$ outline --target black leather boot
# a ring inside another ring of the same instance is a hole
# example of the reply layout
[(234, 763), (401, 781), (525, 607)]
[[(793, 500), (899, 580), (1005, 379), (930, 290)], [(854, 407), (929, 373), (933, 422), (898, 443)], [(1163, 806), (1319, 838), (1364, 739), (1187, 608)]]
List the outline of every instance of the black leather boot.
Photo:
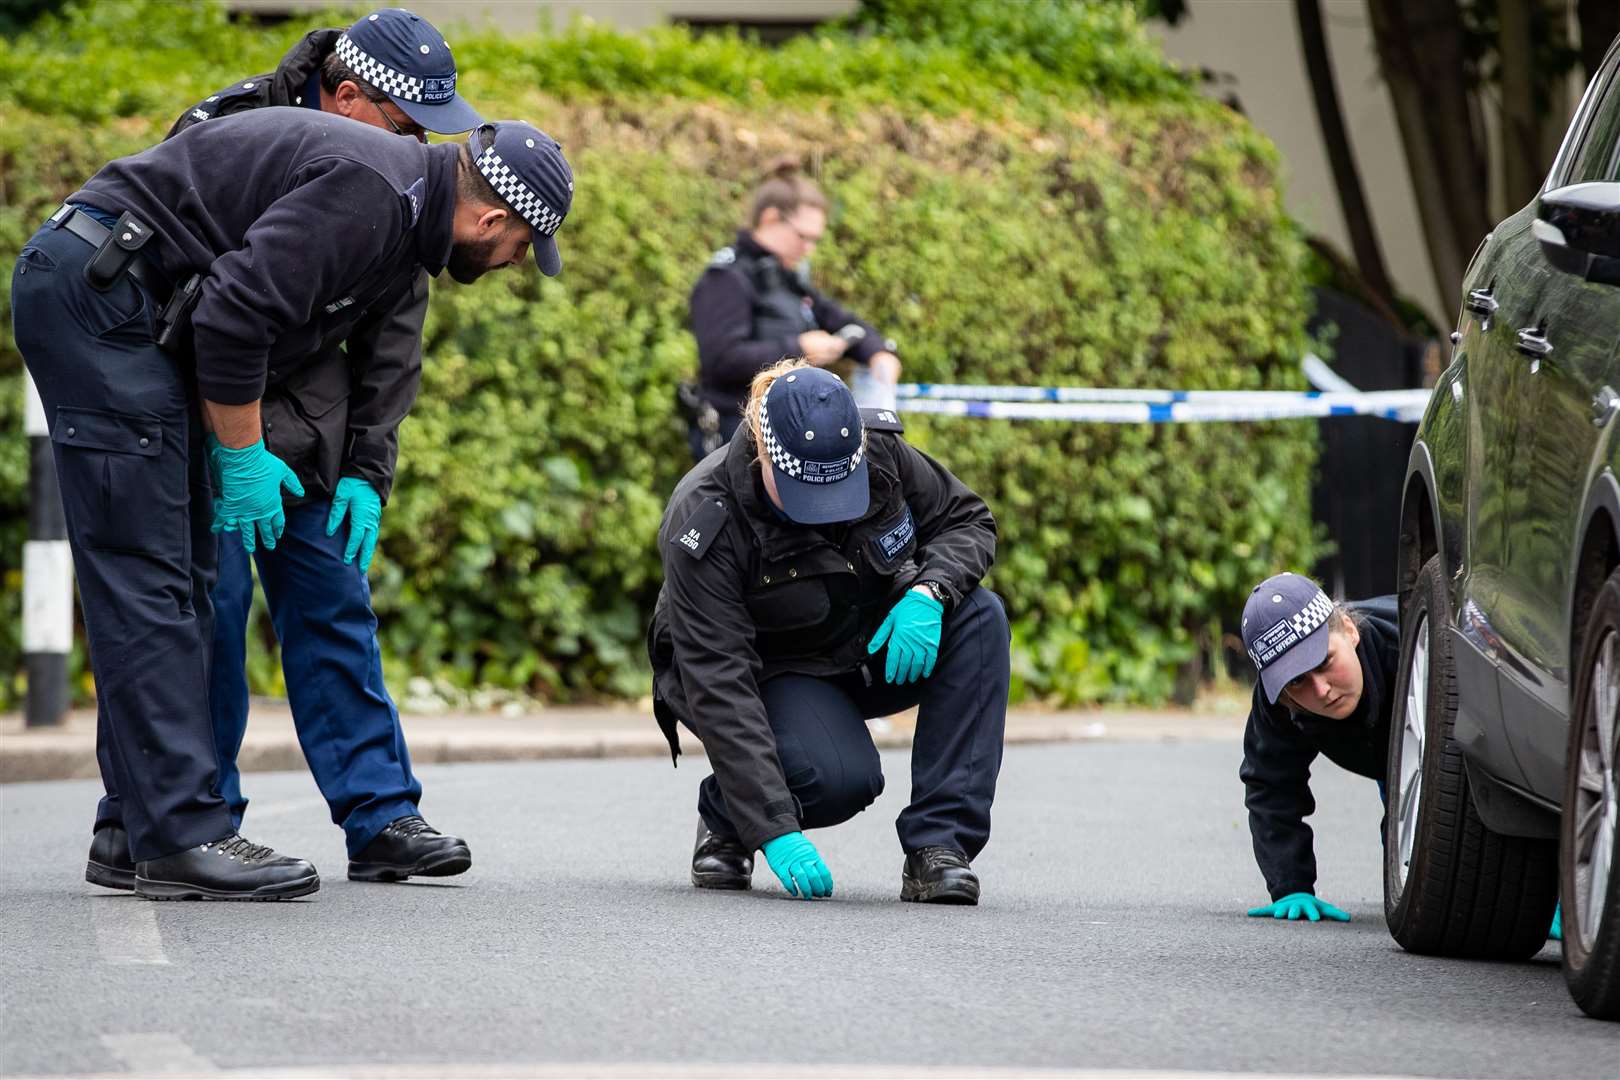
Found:
[(284, 900), (317, 892), (320, 882), (315, 868), (307, 861), (277, 854), (272, 848), (252, 843), (239, 835), (234, 835), (158, 859), (138, 862), (135, 873), (134, 890), (138, 897), (154, 900)]
[(963, 852), (945, 847), (925, 847), (907, 855), (903, 870), (902, 901), (960, 905), (977, 905), (980, 893), (979, 881)]
[(89, 853), (85, 875), (87, 882), (111, 889), (132, 890), (135, 883), (136, 865), (129, 852), (127, 831), (120, 825), (114, 823), (104, 825), (95, 831)]
[(357, 881), (388, 882), (403, 880), (412, 876), (451, 876), (463, 873), (471, 867), (470, 849), (464, 840), (440, 833), (419, 816), (411, 815), (394, 820), (348, 863), (348, 878)]
[(739, 841), (714, 835), (700, 819), (692, 858), (691, 875), (692, 883), (699, 888), (738, 890), (750, 890), (753, 865), (752, 855)]

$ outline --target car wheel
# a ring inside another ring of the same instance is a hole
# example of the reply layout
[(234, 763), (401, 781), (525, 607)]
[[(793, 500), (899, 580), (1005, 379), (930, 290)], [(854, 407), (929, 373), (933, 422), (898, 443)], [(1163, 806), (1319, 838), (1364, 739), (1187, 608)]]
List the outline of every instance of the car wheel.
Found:
[(1410, 952), (1448, 956), (1524, 960), (1543, 948), (1557, 898), (1556, 841), (1505, 836), (1487, 829), (1474, 807), (1461, 751), (1453, 737), (1458, 695), (1451, 648), (1450, 601), (1438, 555), (1424, 565), (1402, 616), (1400, 666), (1395, 686), (1388, 758), (1384, 878), (1386, 920), (1396, 941)]
[(1620, 667), (1620, 574), (1617, 570), (1601, 588), (1586, 626), (1572, 703), (1560, 843), (1564, 976), (1577, 1005), (1587, 1014), (1601, 1019), (1620, 1020), (1620, 852), (1617, 848), (1620, 817)]

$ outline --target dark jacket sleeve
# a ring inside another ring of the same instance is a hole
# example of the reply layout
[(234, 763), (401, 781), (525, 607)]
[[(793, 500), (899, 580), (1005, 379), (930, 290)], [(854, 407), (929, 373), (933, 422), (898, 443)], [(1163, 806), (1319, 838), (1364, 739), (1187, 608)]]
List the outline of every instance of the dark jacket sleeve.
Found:
[(834, 334), (848, 325), (854, 324), (864, 328), (865, 336), (851, 345), (846, 354), (851, 359), (865, 364), (877, 353), (885, 350), (886, 341), (873, 325), (861, 319), (834, 300), (812, 289), (811, 295), (813, 300), (812, 312), (819, 328)]
[(264, 106), (270, 103), (269, 93), (272, 76), (267, 74), (253, 77), (240, 83), (235, 83), (187, 109), (177, 118), (165, 136), (165, 140), (205, 120), (236, 113)]
[(952, 609), (977, 586), (994, 561), (998, 528), (990, 511), (981, 498), (936, 461), (899, 438), (894, 438), (903, 495), (912, 513), (918, 536), (916, 581), (931, 580), (942, 584)]
[(659, 537), (664, 568), (667, 614), (676, 667), (691, 715), (687, 717), (701, 739), (741, 841), (752, 851), (773, 838), (799, 830), (796, 804), (788, 788), (758, 688), (761, 664), (754, 646), (754, 626), (743, 601), (742, 572), (728, 537), (722, 532), (700, 560), (689, 555), (669, 534)]
[(428, 274), (421, 270), (393, 305), (365, 318), (352, 332), (345, 346), (351, 372), (351, 388), (345, 458), (339, 475), (363, 478), (386, 503), (390, 495), (398, 449), (398, 427), (415, 403), (422, 374), (422, 328), (428, 304)]
[(697, 342), (703, 382), (716, 387), (745, 388), (757, 372), (784, 358), (802, 355), (796, 335), (785, 335), (781, 338), (757, 340), (753, 338), (752, 287), (743, 273), (733, 268), (709, 267), (694, 288), (690, 301), (691, 328)]
[(1273, 900), (1297, 892), (1313, 893), (1316, 876), (1312, 829), (1303, 820), (1315, 811), (1314, 799), (1309, 786), (1310, 769), (1317, 752), (1301, 732), (1291, 732), (1264, 701), (1257, 686), (1244, 737), (1244, 758), (1239, 774), (1246, 788), (1245, 799), (1255, 857)]
[(216, 259), (203, 281), (202, 295), (193, 317), (197, 379), (202, 398), (224, 405), (248, 404), (263, 396), (270, 348), (284, 331), (308, 324), (317, 306), (342, 293), (391, 253), (403, 231), (400, 197), (380, 175), (365, 166), (343, 159), (324, 159), (310, 174), (267, 208), (247, 231), (241, 247)]

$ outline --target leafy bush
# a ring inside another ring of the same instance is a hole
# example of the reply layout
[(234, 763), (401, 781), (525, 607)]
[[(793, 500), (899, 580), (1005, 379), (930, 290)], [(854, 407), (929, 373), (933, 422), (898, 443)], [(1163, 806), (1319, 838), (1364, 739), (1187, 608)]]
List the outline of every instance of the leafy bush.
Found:
[[(391, 683), (419, 674), (459, 684), (522, 688), (559, 700), (647, 692), (641, 637), (660, 579), (653, 539), (665, 499), (688, 461), (671, 387), (696, 368), (685, 298), (712, 249), (728, 241), (755, 176), (784, 151), (815, 159), (838, 208), (815, 268), (821, 283), (901, 341), (907, 376), (926, 381), (1252, 389), (1295, 387), (1305, 312), (1299, 238), (1283, 216), (1273, 149), (1240, 118), (1196, 98), (1160, 59), (1123, 5), (1061, 6), (1071, 21), (1011, 20), (1001, 38), (978, 37), (990, 13), (1024, 5), (967, 5), (973, 34), (942, 26), (896, 40), (894, 20), (935, 6), (870, 5), (870, 19), (771, 51), (735, 37), (666, 29), (635, 37), (588, 25), (526, 37), (451, 33), (468, 96), (489, 116), (528, 116), (562, 140), (578, 175), (575, 209), (562, 234), (563, 276), (506, 271), (471, 287), (436, 286), (425, 333), (427, 368), (418, 407), (403, 428), (400, 478), (388, 510), (372, 581)], [(1014, 615), (1016, 692), (1070, 701), (1163, 699), (1255, 579), (1312, 557), (1307, 488), (1315, 451), (1312, 424), (1117, 426), (913, 418), (908, 435), (986, 495), (1002, 527), (999, 561), (991, 579)], [(0, 250), (12, 256), (53, 203), (106, 160), (152, 142), (180, 108), (235, 78), (269, 69), (298, 32), (230, 26), (218, 12), (158, 4), (80, 5), (12, 45), (19, 76), (1, 86)], [(0, 672), (17, 670), (15, 575), (26, 465), (16, 405), (19, 359), (6, 333), (0, 368), (0, 520), (8, 585), (0, 635)], [(260, 654), (253, 667), (256, 686), (274, 688), (274, 667)]]

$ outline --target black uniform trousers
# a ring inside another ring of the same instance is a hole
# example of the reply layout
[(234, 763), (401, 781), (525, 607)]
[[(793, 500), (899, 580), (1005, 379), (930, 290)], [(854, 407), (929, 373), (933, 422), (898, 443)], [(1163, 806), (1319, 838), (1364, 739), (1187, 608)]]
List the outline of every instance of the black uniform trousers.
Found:
[(181, 363), (155, 346), (157, 299), (125, 274), (104, 292), (87, 283), (82, 269), (94, 250), (84, 240), (48, 222), (26, 243), (14, 270), (11, 288), (16, 342), (41, 396), (48, 419), (98, 697), (98, 758), (106, 792), (96, 823), (121, 822), (129, 831), (131, 855), (150, 860), (231, 834), (230, 812), (216, 790), (216, 760), (209, 708), (207, 668), (213, 631), (209, 593), (215, 573), (215, 540), (210, 530), (212, 493), (194, 382)]
[[(1002, 757), (1010, 675), (1010, 634), (1005, 610), (996, 594), (980, 586), (945, 618), (934, 674), (911, 684), (891, 685), (884, 681), (882, 651), (855, 672), (824, 678), (784, 674), (764, 681), (761, 692), (789, 790), (798, 803), (801, 828), (812, 829), (840, 824), (869, 806), (885, 788), (879, 755), (864, 720), (920, 706), (911, 753), (912, 790), (910, 803), (895, 822), (902, 848), (909, 853), (930, 845), (958, 849), (973, 859), (989, 840), (991, 808)], [(719, 835), (736, 838), (718, 782), (712, 774), (700, 785), (699, 811), (707, 827)]]

